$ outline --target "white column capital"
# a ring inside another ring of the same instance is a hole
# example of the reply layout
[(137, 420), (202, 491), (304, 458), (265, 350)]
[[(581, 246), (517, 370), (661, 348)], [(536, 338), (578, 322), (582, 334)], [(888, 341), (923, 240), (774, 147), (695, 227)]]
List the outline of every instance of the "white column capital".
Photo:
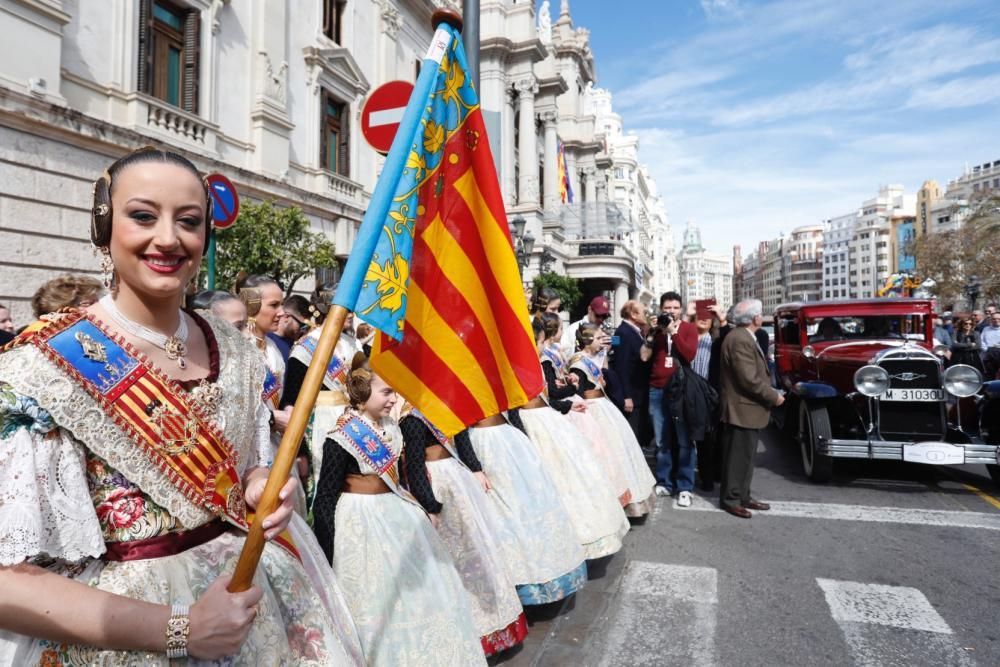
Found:
[(528, 76), (514, 81), (514, 87), (521, 97), (523, 99), (528, 96), (532, 97), (537, 94), (539, 90), (539, 86), (533, 74)]
[(544, 124), (546, 130), (554, 129), (559, 117), (558, 111), (549, 109), (551, 110), (540, 111), (539, 117)]

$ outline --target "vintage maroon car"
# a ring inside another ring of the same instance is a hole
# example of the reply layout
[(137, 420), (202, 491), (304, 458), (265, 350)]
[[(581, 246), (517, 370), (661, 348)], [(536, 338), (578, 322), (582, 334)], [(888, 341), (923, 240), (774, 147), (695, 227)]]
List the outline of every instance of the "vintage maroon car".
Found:
[(929, 464), (986, 464), (994, 480), (1000, 483), (1000, 382), (984, 382), (979, 370), (967, 365), (947, 365), (942, 348), (934, 346), (932, 301), (918, 299), (875, 299), (784, 304), (776, 309), (774, 318), (776, 379), (779, 386), (787, 390), (786, 427), (799, 443), (805, 472), (814, 482), (830, 479), (834, 458), (901, 460)]

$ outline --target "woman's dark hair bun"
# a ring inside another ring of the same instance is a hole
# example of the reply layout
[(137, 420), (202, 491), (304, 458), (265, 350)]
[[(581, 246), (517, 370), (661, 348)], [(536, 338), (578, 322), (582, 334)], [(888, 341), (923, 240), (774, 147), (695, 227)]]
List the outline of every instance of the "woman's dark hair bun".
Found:
[(558, 332), (562, 324), (560, 317), (554, 313), (545, 312), (541, 314), (541, 319), (543, 326), (546, 339), (553, 338)]

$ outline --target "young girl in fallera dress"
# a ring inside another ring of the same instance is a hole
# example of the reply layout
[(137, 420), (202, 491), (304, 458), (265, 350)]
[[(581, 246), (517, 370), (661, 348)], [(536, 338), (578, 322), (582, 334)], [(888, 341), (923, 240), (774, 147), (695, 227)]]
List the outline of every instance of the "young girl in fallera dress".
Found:
[[(517, 412), (569, 515), (578, 540), (583, 547), (585, 558), (594, 559), (613, 554), (622, 547), (622, 537), (629, 531), (629, 522), (606, 475), (584, 442), (584, 436), (542, 397), (538, 396)], [(532, 321), (539, 356), (543, 354), (544, 333), (542, 323), (537, 318)], [(568, 402), (556, 403), (562, 408), (569, 410)]]
[(394, 390), (368, 368), (363, 352), (354, 357), (346, 382), (351, 404), (324, 445), (323, 463), (313, 507), (314, 527), (321, 546), (332, 562), (359, 630), (367, 664), (390, 667), (437, 665), (483, 665), (485, 660), (465, 590), (447, 550), (418, 501), (400, 485), (399, 462), (404, 442), (398, 426), (389, 416), (397, 400)]
[(430, 516), (436, 517), (435, 528), (451, 554), (469, 596), (474, 623), (480, 636), (484, 653), (489, 656), (520, 644), (527, 634), (527, 624), (515, 587), (499, 545), (513, 541), (505, 523), (501, 522), (487, 496), (491, 487), (465, 432), (451, 441), (418, 411), (406, 404), (399, 423), (404, 439), (404, 474), (407, 486)]
[(83, 310), (68, 311), (31, 325), (0, 358), (0, 657), (0, 665), (169, 665), (171, 658), (187, 658), (187, 664), (365, 664), (358, 637), (334, 576), (304, 522), (291, 511), (295, 480), (283, 486), (281, 506), (264, 522), (268, 542), (249, 591), (232, 594), (225, 589), (244, 543), (248, 509), (257, 506), (268, 472), (258, 464), (268, 452), (268, 410), (260, 400), (265, 373), (262, 357), (242, 335), (226, 322), (181, 311), (185, 286), (198, 270), (211, 221), (208, 188), (196, 168), (181, 155), (145, 148), (113, 163), (95, 185), (90, 238), (105, 254), (105, 268), (115, 287), (114, 294)]
[(580, 394), (577, 377), (569, 372), (559, 342), (562, 336), (562, 323), (557, 314), (543, 313), (540, 317), (543, 326), (545, 339), (540, 359), (547, 386), (549, 404), (563, 414), (582, 435), (581, 442), (593, 454), (612, 487), (622, 508), (632, 501), (624, 468), (616, 452), (606, 440), (604, 432), (589, 411), (587, 403)]
[(603, 368), (606, 364), (606, 355), (602, 354), (610, 343), (610, 339), (596, 324), (584, 323), (578, 328), (576, 336), (579, 352), (569, 361), (570, 371), (577, 379), (576, 385), (588, 404), (588, 413), (592, 415), (602, 431), (603, 439), (612, 449), (624, 469), (631, 500), (624, 508), (629, 517), (640, 517), (648, 514), (655, 502), (655, 479), (651, 473), (640, 446), (624, 416), (606, 396), (604, 392)]

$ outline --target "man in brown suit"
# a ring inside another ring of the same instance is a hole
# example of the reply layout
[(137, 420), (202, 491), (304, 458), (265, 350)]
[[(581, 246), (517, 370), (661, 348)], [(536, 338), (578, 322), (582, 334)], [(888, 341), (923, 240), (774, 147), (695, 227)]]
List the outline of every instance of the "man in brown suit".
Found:
[(720, 507), (734, 516), (748, 519), (752, 517), (750, 510), (768, 510), (770, 505), (752, 499), (750, 490), (759, 430), (768, 425), (771, 408), (782, 405), (785, 396), (770, 386), (767, 363), (756, 340), (756, 333), (762, 326), (762, 303), (758, 299), (739, 302), (733, 309), (733, 322), (737, 328), (726, 337), (722, 345), (720, 375), (723, 466), (720, 493)]

